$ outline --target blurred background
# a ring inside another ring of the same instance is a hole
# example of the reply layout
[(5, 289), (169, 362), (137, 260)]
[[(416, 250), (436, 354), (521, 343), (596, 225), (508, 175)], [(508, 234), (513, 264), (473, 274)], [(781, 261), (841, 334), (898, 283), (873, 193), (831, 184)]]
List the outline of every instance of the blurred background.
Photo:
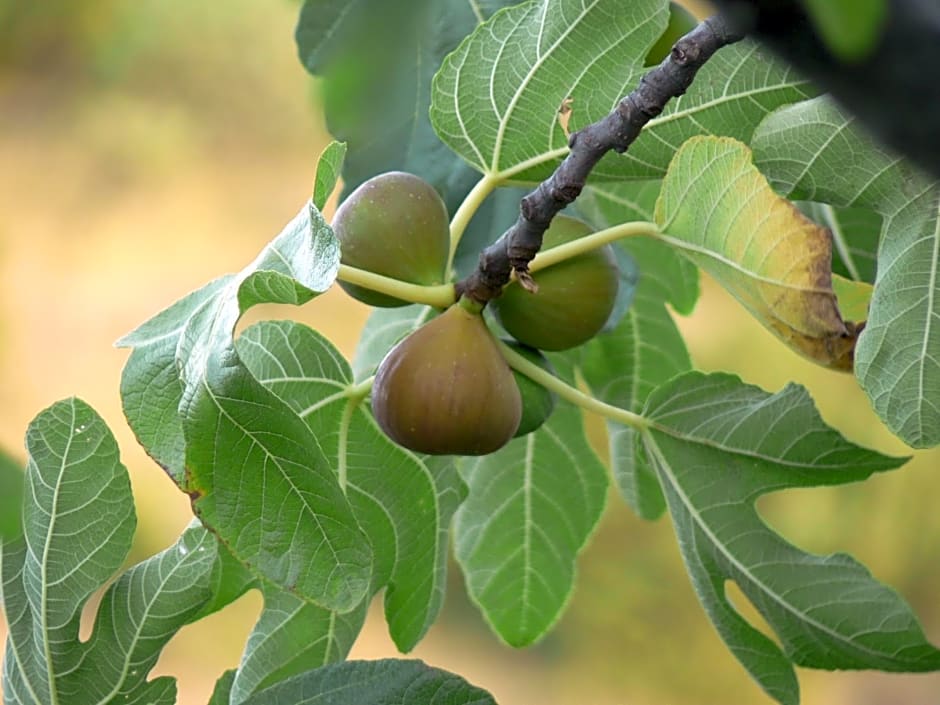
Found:
[[(327, 141), (315, 85), (296, 59), (292, 32), (300, 5), (288, 0), (229, 0), (225, 3), (194, 3), (187, 0), (41, 0), (0, 0), (0, 445), (21, 458), (24, 429), (35, 414), (58, 399), (75, 394), (93, 405), (115, 431), (132, 478), (139, 518), (133, 561), (170, 545), (191, 516), (187, 500), (137, 446), (121, 412), (117, 386), (127, 353), (111, 343), (161, 308), (214, 277), (241, 268), (293, 216), (310, 193), (316, 157)], [(603, 523), (581, 561), (576, 592), (558, 628), (537, 647), (515, 652), (493, 637), (466, 598), (459, 575), (452, 570), (445, 612), (414, 655), (460, 674), (491, 691), (502, 705), (653, 705), (757, 704), (769, 702), (724, 647), (698, 605), (684, 571), (668, 519), (642, 523), (612, 494)], [(940, 643), (940, 516), (940, 452), (918, 452), (906, 467), (856, 486), (784, 493), (762, 500), (761, 508), (771, 525), (811, 552), (848, 551), (910, 600), (933, 640)], [(808, 386), (826, 419), (850, 438), (891, 454), (910, 452), (880, 425), (852, 377), (818, 369), (784, 349), (710, 281), (694, 315), (679, 321), (699, 368), (729, 370), (773, 392), (792, 379)], [(178, 676), (181, 705), (202, 705), (221, 671), (234, 666), (262, 602), (251, 593), (219, 614), (183, 630), (164, 653), (156, 672)], [(806, 705), (940, 704), (940, 676), (799, 671)], [(269, 308), (252, 313), (252, 319), (291, 316), (313, 325), (350, 356), (368, 310), (336, 290), (301, 309)], [(396, 655), (378, 610), (374, 610), (351, 657), (372, 658)]]

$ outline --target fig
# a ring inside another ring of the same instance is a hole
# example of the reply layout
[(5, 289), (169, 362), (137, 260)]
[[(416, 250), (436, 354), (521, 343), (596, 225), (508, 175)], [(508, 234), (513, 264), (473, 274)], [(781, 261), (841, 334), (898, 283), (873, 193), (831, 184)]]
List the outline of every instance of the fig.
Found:
[(522, 410), (521, 396), (512, 372), (480, 314), (459, 302), (411, 334), (392, 348), (379, 365), (373, 385), (371, 399), (374, 416), (385, 434), (398, 444), (417, 452), (438, 455), (484, 455), (499, 449), (511, 439), (519, 426)]
[(697, 26), (698, 22), (690, 12), (675, 2), (670, 2), (668, 23), (665, 31), (649, 51), (645, 60), (645, 66), (649, 67), (658, 65), (669, 55), (674, 44), (683, 36)]
[[(557, 400), (557, 395), (518, 371), (512, 370), (513, 374), (520, 393), (522, 404), (522, 414), (519, 426), (514, 437), (526, 435), (538, 429), (549, 417), (553, 411)], [(531, 362), (554, 375), (554, 369), (549, 361), (540, 351), (510, 340), (503, 340), (508, 346)]]
[[(343, 264), (414, 284), (429, 285), (443, 284), (449, 251), (449, 219), (446, 206), (436, 190), (421, 178), (404, 172), (388, 172), (367, 180), (352, 192), (336, 211), (332, 226), (341, 246), (341, 260)], [(380, 307), (395, 307), (411, 303), (359, 286), (340, 281), (340, 286), (354, 298), (370, 305)]]
[[(606, 245), (548, 267), (532, 274), (539, 290), (533, 294), (514, 282), (506, 286), (501, 296), (491, 302), (493, 312), (506, 331), (521, 343), (540, 350), (558, 351), (578, 346), (593, 338), (605, 325), (614, 307), (619, 285), (619, 273), (615, 255), (610, 245)], [(542, 249), (546, 250), (590, 234), (592, 228), (581, 220), (558, 214), (544, 234)]]

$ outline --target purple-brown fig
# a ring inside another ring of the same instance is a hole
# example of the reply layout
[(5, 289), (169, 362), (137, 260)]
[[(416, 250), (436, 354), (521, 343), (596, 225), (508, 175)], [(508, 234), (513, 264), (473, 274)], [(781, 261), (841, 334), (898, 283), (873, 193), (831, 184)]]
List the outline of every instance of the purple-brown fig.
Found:
[[(491, 302), (492, 310), (503, 327), (519, 342), (541, 350), (556, 351), (568, 349), (585, 343), (601, 331), (613, 311), (619, 286), (619, 272), (615, 255), (609, 244), (532, 273), (539, 290), (532, 294), (515, 282), (508, 284), (500, 297)], [(542, 251), (580, 238), (593, 232), (591, 227), (582, 221), (567, 216), (557, 215), (543, 237)]]
[(402, 446), (421, 453), (440, 455), (484, 455), (499, 449), (511, 439), (519, 426), (522, 410), (520, 393), (512, 372), (480, 314), (469, 310), (458, 303), (405, 338), (388, 353), (379, 365), (372, 389), (372, 410), (379, 425), (389, 438)]
[[(450, 245), (448, 212), (443, 200), (432, 186), (417, 176), (402, 172), (388, 172), (369, 179), (352, 192), (337, 210), (332, 225), (341, 247), (341, 260), (343, 264), (413, 284), (432, 285), (443, 283)], [(356, 299), (373, 306), (392, 307), (405, 305), (409, 302), (341, 281), (340, 286)]]

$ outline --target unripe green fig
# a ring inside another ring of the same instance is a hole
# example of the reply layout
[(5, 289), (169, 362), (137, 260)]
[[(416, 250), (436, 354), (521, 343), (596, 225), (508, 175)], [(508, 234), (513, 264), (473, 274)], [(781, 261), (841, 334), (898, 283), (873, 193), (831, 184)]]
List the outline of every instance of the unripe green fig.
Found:
[[(449, 251), (449, 220), (446, 206), (435, 189), (419, 177), (403, 172), (388, 172), (369, 179), (353, 191), (341, 205), (334, 216), (332, 227), (340, 243), (342, 263), (354, 267), (414, 284), (425, 285), (443, 284)], [(392, 307), (405, 305), (409, 302), (341, 281), (340, 286), (356, 299), (373, 306)]]
[[(553, 265), (532, 275), (539, 289), (533, 294), (515, 282), (508, 284), (500, 297), (491, 302), (492, 310), (503, 327), (519, 342), (541, 350), (558, 351), (578, 346), (593, 338), (605, 325), (614, 307), (619, 285), (619, 274), (615, 255), (611, 247), (607, 245)], [(591, 233), (591, 227), (582, 221), (563, 215), (557, 215), (544, 235), (541, 249), (545, 250), (580, 238)]]
[[(526, 435), (536, 430), (549, 418), (555, 407), (557, 395), (518, 371), (513, 369), (513, 374), (520, 393), (522, 404), (522, 414), (519, 426), (514, 437)], [(554, 375), (554, 369), (546, 357), (538, 350), (529, 347), (515, 341), (505, 340), (503, 342), (529, 361)]]
[(372, 410), (379, 425), (389, 438), (402, 446), (421, 453), (441, 455), (484, 455), (499, 449), (511, 439), (519, 426), (522, 410), (522, 401), (513, 374), (481, 316), (458, 303), (411, 334), (395, 346), (379, 364), (372, 389)]
[(697, 26), (698, 22), (694, 16), (682, 6), (674, 2), (669, 2), (669, 18), (666, 30), (648, 52), (645, 61), (647, 67), (658, 65), (669, 55), (674, 44), (683, 36)]

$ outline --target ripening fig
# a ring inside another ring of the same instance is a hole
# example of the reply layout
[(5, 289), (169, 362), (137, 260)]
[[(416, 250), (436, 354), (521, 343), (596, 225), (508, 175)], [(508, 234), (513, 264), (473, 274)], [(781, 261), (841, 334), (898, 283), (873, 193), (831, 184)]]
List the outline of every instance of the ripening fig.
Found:
[[(514, 369), (513, 374), (522, 399), (522, 414), (519, 426), (514, 437), (526, 435), (538, 429), (550, 416), (554, 410), (558, 395)], [(531, 362), (554, 375), (554, 369), (549, 361), (540, 351), (512, 340), (504, 340), (503, 342)]]
[[(565, 350), (587, 342), (602, 329), (613, 311), (619, 286), (619, 272), (614, 251), (607, 245), (553, 265), (532, 274), (539, 290), (533, 294), (514, 282), (507, 286), (500, 297), (491, 302), (493, 311), (503, 327), (518, 341), (534, 348), (551, 351)], [(567, 216), (557, 215), (543, 237), (543, 251), (590, 234), (592, 228), (582, 221)]]
[[(431, 285), (443, 283), (449, 251), (449, 219), (446, 207), (436, 190), (421, 178), (404, 172), (388, 172), (369, 179), (352, 192), (337, 210), (332, 226), (341, 246), (341, 262), (347, 265), (414, 284)], [(340, 286), (356, 299), (373, 306), (392, 307), (405, 305), (409, 302), (341, 281)]]
[(521, 397), (512, 372), (480, 314), (458, 303), (427, 323), (400, 342), (387, 354), (378, 367), (372, 390), (372, 409), (379, 426), (395, 442), (416, 452), (445, 455), (484, 455), (499, 449), (511, 439), (519, 426), (522, 410)]
[(670, 2), (668, 23), (665, 31), (649, 51), (645, 60), (645, 67), (655, 66), (662, 62), (670, 53), (673, 46), (678, 40), (697, 26), (698, 22), (690, 12), (675, 2)]

